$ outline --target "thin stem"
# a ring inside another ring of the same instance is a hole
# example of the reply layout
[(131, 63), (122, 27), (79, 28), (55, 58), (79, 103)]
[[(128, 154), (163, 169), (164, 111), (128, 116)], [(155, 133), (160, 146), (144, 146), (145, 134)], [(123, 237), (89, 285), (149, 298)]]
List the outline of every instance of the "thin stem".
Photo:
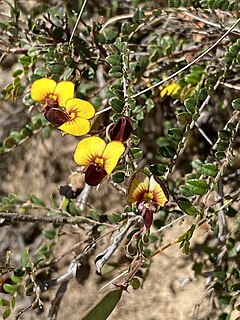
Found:
[(175, 72), (166, 78), (147, 88), (133, 95), (132, 98), (135, 98), (144, 93), (154, 88), (159, 86), (173, 78), (189, 68), (204, 57), (206, 55), (222, 41), (236, 26), (240, 21), (240, 18), (218, 39), (212, 46), (211, 46), (200, 55), (191, 62), (179, 70)]
[(160, 232), (161, 232), (166, 229), (169, 228), (177, 222), (183, 220), (187, 215), (188, 214), (183, 214), (183, 215), (174, 220), (168, 224), (154, 231), (153, 233)]
[(18, 222), (30, 222), (49, 223), (53, 223), (57, 225), (65, 224), (69, 224), (73, 225), (77, 224), (81, 224), (85, 222), (91, 222), (91, 221), (91, 220), (85, 217), (80, 216), (76, 217), (56, 216), (36, 216), (28, 215), (24, 214), (24, 215), (17, 213), (4, 212), (0, 212), (0, 218), (5, 219), (11, 222), (11, 223)]
[(74, 26), (69, 42), (69, 46), (71, 44), (73, 37), (78, 25), (82, 15), (84, 9), (88, 0), (84, 0), (84, 1), (78, 15), (77, 20)]

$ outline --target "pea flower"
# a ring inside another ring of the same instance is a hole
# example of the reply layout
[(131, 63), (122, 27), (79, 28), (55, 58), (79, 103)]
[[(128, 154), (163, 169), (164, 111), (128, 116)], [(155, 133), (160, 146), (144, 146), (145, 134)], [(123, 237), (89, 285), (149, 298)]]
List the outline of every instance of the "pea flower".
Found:
[(57, 84), (54, 80), (47, 78), (42, 78), (37, 80), (32, 84), (31, 93), (31, 95), (32, 99), (43, 104), (49, 105), (50, 103), (51, 108), (53, 105), (57, 107), (59, 106), (64, 107), (67, 100), (74, 97), (74, 85), (72, 82), (68, 81), (62, 81), (58, 83)]
[(37, 80), (33, 83), (31, 93), (32, 99), (37, 101), (41, 103), (45, 103), (44, 114), (45, 118), (51, 123), (59, 127), (58, 128), (66, 133), (76, 136), (80, 136), (85, 134), (89, 132), (91, 127), (90, 119), (94, 116), (95, 110), (93, 106), (88, 102), (77, 98), (73, 98), (74, 92), (74, 84), (69, 81), (64, 81), (57, 83), (53, 80), (46, 78), (41, 79)]
[(80, 136), (85, 134), (89, 132), (91, 127), (90, 119), (94, 116), (95, 110), (93, 106), (89, 102), (76, 98), (70, 98), (65, 103), (65, 107), (64, 111), (58, 108), (46, 106), (44, 114), (45, 118), (50, 122), (58, 126), (58, 128), (66, 133), (76, 136)]
[(153, 218), (153, 213), (155, 213), (159, 207), (163, 207), (167, 202), (169, 197), (166, 189), (162, 182), (158, 177), (154, 176), (149, 177), (148, 175), (144, 173), (139, 171), (133, 177), (130, 183), (127, 193), (127, 201), (130, 203), (136, 203), (137, 207), (139, 211), (143, 216), (144, 224), (148, 230), (152, 224)]
[(59, 126), (59, 129), (65, 132), (66, 133), (76, 136), (80, 136), (85, 134), (89, 132), (91, 128), (91, 124), (89, 120), (90, 119), (94, 116), (95, 112), (95, 110), (93, 106), (88, 102), (81, 99), (75, 98), (73, 98), (66, 101), (65, 106), (66, 111), (65, 114), (68, 118), (64, 123)]
[(122, 116), (118, 118), (118, 120), (114, 123), (110, 124), (108, 128), (108, 134), (111, 140), (118, 140), (123, 142), (124, 141), (128, 139), (133, 130), (132, 123), (131, 119), (129, 117), (125, 116)]
[(104, 140), (99, 137), (91, 137), (83, 139), (79, 142), (74, 155), (74, 159), (77, 164), (85, 167), (85, 182), (91, 186), (96, 186), (108, 175), (113, 171), (117, 164), (122, 154), (124, 153), (125, 149), (124, 145), (119, 141), (111, 141), (110, 143), (106, 144)]

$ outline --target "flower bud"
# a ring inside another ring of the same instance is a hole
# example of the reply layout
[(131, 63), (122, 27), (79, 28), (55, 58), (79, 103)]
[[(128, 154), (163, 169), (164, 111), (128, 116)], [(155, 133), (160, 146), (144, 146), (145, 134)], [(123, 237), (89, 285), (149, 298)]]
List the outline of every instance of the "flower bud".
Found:
[(125, 116), (121, 116), (115, 123), (110, 124), (109, 128), (108, 129), (108, 134), (111, 140), (118, 140), (122, 142), (128, 139), (133, 130), (132, 123), (131, 119), (129, 117)]

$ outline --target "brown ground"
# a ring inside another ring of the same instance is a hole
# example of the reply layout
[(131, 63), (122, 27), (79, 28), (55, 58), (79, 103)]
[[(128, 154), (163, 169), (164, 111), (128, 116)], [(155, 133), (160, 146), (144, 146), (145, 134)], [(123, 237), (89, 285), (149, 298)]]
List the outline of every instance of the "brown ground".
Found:
[[(196, 304), (204, 293), (204, 281), (197, 279), (191, 282), (187, 279), (193, 279), (194, 273), (191, 269), (192, 262), (189, 257), (184, 256), (178, 246), (176, 245), (155, 257), (148, 276), (142, 288), (136, 291), (129, 289), (129, 293), (125, 292), (119, 304), (109, 319), (113, 320), (120, 319), (152, 320), (171, 319), (191, 319)], [(43, 198), (48, 199), (50, 193), (56, 193), (56, 185), (66, 183), (70, 168), (74, 168), (71, 155), (75, 145), (75, 139), (71, 137), (62, 138), (59, 132), (55, 132), (53, 137), (54, 145), (51, 141), (43, 142), (39, 136), (36, 142), (29, 142), (22, 153), (24, 147), (21, 147), (11, 154), (5, 157), (5, 164), (4, 177), (2, 185), (2, 193), (14, 192), (21, 196), (26, 195), (28, 191), (33, 191)], [(60, 306), (58, 320), (63, 320), (69, 317), (74, 320), (79, 318), (83, 311), (87, 309), (100, 295), (98, 291), (106, 281), (97, 276), (92, 265), (91, 273), (84, 285), (79, 285), (76, 280), (71, 280), (68, 289)], [(90, 204), (95, 208), (99, 208), (101, 213), (116, 212), (122, 209), (123, 198), (118, 196), (115, 190), (106, 183), (100, 188), (100, 191), (94, 191)], [(31, 232), (32, 224), (17, 225), (19, 233), (14, 230), (14, 240), (12, 235), (13, 229), (10, 225), (2, 229), (1, 247), (5, 242), (5, 249), (7, 246), (6, 241), (10, 240), (10, 247), (13, 246), (14, 261), (19, 259), (19, 250), (24, 249), (25, 232)], [(66, 228), (67, 235), (60, 239), (55, 251), (55, 256), (59, 256), (63, 253), (71, 250), (72, 246), (82, 240), (82, 231), (75, 227)], [(55, 289), (43, 295), (45, 306), (44, 312), (37, 315), (35, 311), (26, 312), (21, 319), (47, 319), (47, 312), (50, 306), (50, 301), (53, 297)], [(189, 228), (191, 221), (185, 221), (183, 225), (178, 224), (165, 232), (164, 244), (176, 238)], [(58, 276), (64, 273), (73, 254), (71, 254), (57, 265), (57, 270), (54, 276)], [(201, 228), (195, 236), (195, 242), (202, 242), (206, 236), (206, 231)], [(203, 316), (208, 312), (209, 303), (203, 303), (199, 319), (207, 319)], [(43, 239), (41, 235), (34, 239), (33, 247), (38, 247)], [(28, 304), (30, 300), (27, 298), (17, 304), (17, 310)], [(102, 248), (96, 251), (101, 252)], [(107, 281), (111, 280), (110, 276)]]

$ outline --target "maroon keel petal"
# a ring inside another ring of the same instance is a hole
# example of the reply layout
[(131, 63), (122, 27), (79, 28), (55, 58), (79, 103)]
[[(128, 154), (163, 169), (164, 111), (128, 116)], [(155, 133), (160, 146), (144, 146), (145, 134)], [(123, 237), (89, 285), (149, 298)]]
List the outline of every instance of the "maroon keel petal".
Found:
[(85, 175), (85, 181), (88, 185), (92, 186), (96, 186), (107, 176), (107, 172), (103, 169), (98, 167), (97, 165), (93, 164), (91, 164), (87, 169)]

